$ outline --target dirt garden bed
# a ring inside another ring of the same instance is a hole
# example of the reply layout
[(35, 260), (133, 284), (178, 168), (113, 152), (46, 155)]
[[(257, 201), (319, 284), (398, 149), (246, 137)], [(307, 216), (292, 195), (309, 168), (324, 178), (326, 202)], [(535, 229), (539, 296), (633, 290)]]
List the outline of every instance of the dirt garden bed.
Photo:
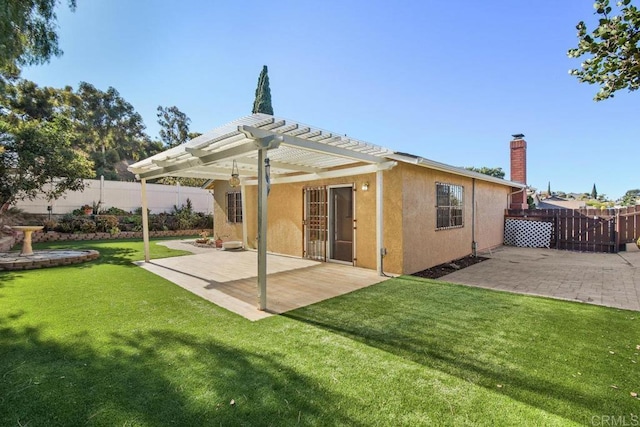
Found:
[(414, 276), (432, 279), (436, 279), (459, 270), (486, 260), (490, 258), (475, 256), (476, 257), (470, 255), (450, 262), (441, 264), (412, 274)]

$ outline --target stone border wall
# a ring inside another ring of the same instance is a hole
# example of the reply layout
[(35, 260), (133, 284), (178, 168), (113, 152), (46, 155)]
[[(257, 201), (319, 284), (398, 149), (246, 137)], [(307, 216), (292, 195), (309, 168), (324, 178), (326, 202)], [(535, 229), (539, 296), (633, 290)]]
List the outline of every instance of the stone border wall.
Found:
[[(142, 239), (142, 232), (121, 232), (112, 234), (103, 232), (89, 233), (64, 233), (50, 231), (46, 232), (36, 232), (32, 234), (32, 242), (66, 241), (79, 240), (104, 240), (125, 239), (138, 238)], [(185, 230), (161, 231), (149, 231), (149, 237), (174, 237), (195, 236), (201, 233), (203, 229)], [(24, 235), (19, 232), (15, 239), (15, 243), (22, 242)]]

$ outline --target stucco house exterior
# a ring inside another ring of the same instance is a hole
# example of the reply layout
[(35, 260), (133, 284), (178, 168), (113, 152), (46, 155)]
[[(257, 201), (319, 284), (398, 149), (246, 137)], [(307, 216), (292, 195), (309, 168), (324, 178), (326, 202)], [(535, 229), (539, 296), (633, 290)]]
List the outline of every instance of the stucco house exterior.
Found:
[(129, 168), (144, 184), (146, 180), (164, 176), (179, 176), (209, 178), (207, 185), (214, 195), (214, 232), (225, 240), (241, 241), (247, 249), (260, 249), (260, 235), (269, 236), (262, 241), (267, 252), (341, 263), (397, 274), (412, 273), (486, 249), (503, 244), (505, 208), (526, 208), (526, 143), (521, 135), (515, 135), (511, 143), (511, 182), (389, 149), (285, 119), (263, 114), (254, 114), (219, 127), (184, 144), (134, 164)]

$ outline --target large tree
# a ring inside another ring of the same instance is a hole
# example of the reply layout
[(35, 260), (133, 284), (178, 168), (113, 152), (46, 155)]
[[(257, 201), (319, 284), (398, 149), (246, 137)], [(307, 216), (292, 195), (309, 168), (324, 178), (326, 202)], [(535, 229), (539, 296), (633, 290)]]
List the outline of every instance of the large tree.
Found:
[(271, 96), (269, 83), (268, 70), (265, 64), (259, 76), (258, 82), (255, 94), (255, 98), (252, 111), (252, 114), (261, 113), (273, 115), (273, 109), (271, 101)]
[(190, 118), (175, 106), (167, 107), (158, 106), (157, 111), (158, 123), (161, 127), (159, 132), (161, 140), (167, 148), (175, 147), (184, 143), (191, 139), (191, 134), (189, 131)]
[(578, 31), (578, 47), (568, 50), (569, 57), (575, 58), (586, 57), (582, 63), (580, 69), (574, 69), (569, 72), (576, 76), (580, 82), (601, 85), (593, 100), (599, 101), (613, 97), (615, 92), (626, 88), (630, 91), (634, 91), (640, 88), (640, 11), (628, 0), (619, 0), (613, 8), (608, 0), (597, 0), (594, 5), (599, 24), (590, 32), (584, 21), (579, 22), (576, 27)]
[(104, 175), (108, 178), (116, 178), (113, 165), (121, 159), (130, 159), (137, 160), (144, 149), (147, 139), (144, 131), (145, 127), (142, 117), (137, 113), (132, 105), (123, 98), (115, 88), (109, 87), (105, 93), (86, 82), (81, 82), (77, 94), (81, 100), (81, 105), (76, 111), (76, 118), (82, 127), (83, 148), (87, 151), (91, 152), (97, 168), (96, 172), (97, 176)]
[[(18, 77), (22, 66), (45, 63), (55, 56), (61, 55), (62, 51), (58, 46), (57, 25), (57, 18), (54, 10), (60, 0), (2, 0), (0, 7), (0, 90), (4, 85), (7, 79), (14, 79)], [(67, 0), (70, 9), (75, 9), (76, 0)]]
[(640, 202), (640, 189), (630, 189), (632, 190), (628, 190), (622, 198), (622, 203), (620, 203), (624, 206), (631, 206), (635, 205), (639, 200)]
[(471, 171), (480, 173), (502, 179), (505, 177), (505, 173), (502, 169), (501, 167), (494, 168), (484, 167), (467, 167), (466, 169)]
[(92, 177), (92, 164), (85, 154), (73, 146), (77, 138), (76, 127), (68, 111), (55, 103), (55, 90), (51, 88), (39, 88), (31, 82), (23, 82), (20, 88), (13, 87), (0, 97), (0, 216), (4, 213), (14, 201), (25, 199), (32, 199), (39, 195), (51, 200), (58, 198), (67, 190), (81, 190), (84, 186), (82, 179)]

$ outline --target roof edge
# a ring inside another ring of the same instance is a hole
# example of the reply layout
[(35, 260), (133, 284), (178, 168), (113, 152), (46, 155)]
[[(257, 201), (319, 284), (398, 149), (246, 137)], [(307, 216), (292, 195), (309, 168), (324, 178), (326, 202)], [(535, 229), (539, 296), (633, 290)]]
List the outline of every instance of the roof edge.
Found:
[(406, 163), (437, 170), (466, 177), (494, 183), (515, 188), (527, 188), (528, 185), (511, 181), (468, 170), (464, 168), (452, 166), (447, 164), (435, 161), (418, 156), (396, 152), (392, 155), (387, 157), (391, 159)]

